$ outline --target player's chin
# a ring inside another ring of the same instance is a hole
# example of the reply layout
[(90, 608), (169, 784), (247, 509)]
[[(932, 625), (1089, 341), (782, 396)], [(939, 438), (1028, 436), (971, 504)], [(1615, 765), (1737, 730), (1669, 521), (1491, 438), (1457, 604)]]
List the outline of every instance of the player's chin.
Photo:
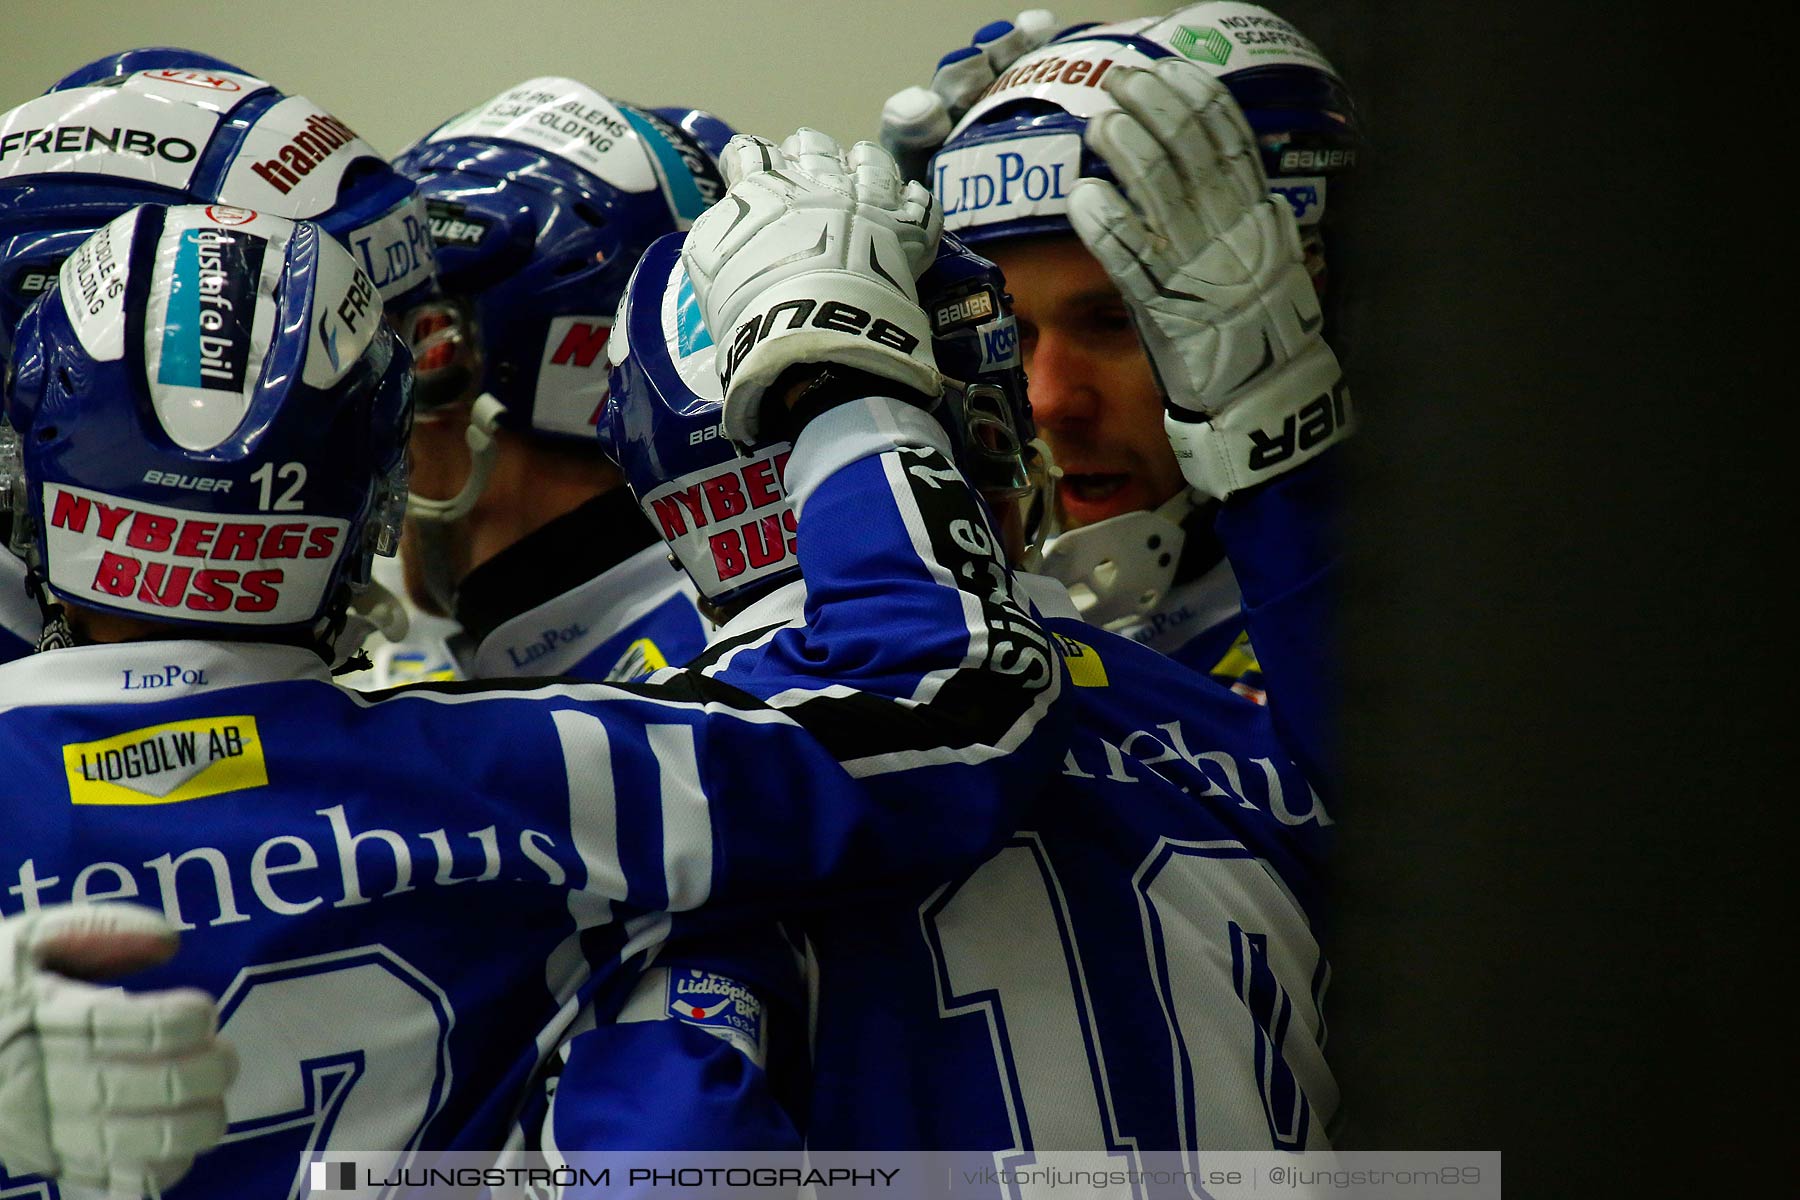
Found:
[(1078, 528), (1129, 512), (1154, 507), (1149, 489), (1137, 476), (1127, 473), (1065, 473), (1059, 484), (1057, 494), (1064, 527)]

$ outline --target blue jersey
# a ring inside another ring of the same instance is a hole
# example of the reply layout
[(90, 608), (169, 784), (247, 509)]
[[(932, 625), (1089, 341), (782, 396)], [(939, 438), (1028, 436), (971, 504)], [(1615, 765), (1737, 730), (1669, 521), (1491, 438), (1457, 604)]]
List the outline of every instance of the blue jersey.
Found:
[[(640, 526), (645, 521), (625, 492), (540, 528), (471, 574), (464, 588), (482, 591), (482, 620), (474, 630), (459, 630), (454, 623), (432, 618), (415, 622), (415, 633), (400, 643), (371, 647), (372, 669), (345, 681), (363, 691), (414, 682), (461, 678), (492, 679), (553, 675), (599, 681), (629, 680), (667, 666), (684, 664), (704, 648), (711, 625), (698, 611), (696, 590), (659, 541), (616, 559), (602, 555), (603, 569), (594, 570), (596, 552), (584, 528), (598, 518)], [(567, 585), (546, 596), (524, 598), (515, 581), (521, 577)]]
[[(745, 919), (933, 874), (988, 854), (1060, 753), (1053, 724), (1060, 680), (1043, 635), (994, 583), (995, 552), (928, 419), (911, 409), (872, 423), (873, 401), (824, 414), (806, 428), (790, 468), (801, 507), (802, 563), (814, 585), (815, 620), (708, 677), (666, 669), (644, 684), (444, 684), (366, 696), (336, 687), (310, 651), (273, 645), (170, 641), (62, 649), (0, 667), (0, 755), (8, 763), (0, 857), (0, 911), (13, 914), (48, 902), (132, 899), (160, 907), (185, 934), (180, 954), (132, 986), (199, 986), (220, 997), (224, 1035), (237, 1045), (243, 1071), (229, 1094), (227, 1144), (202, 1160), (172, 1196), (302, 1195), (305, 1151), (387, 1147), (396, 1166), (428, 1150), (495, 1150), (507, 1137), (534, 1074), (585, 1005), (604, 1021), (621, 1012), (654, 948), (719, 909)], [(912, 431), (872, 449), (866, 424)]]
[[(1049, 544), (1045, 558), (1046, 573), (1067, 581), (1085, 618), (1213, 678), (1254, 703), (1267, 701), (1258, 665), (1247, 635), (1238, 578), (1213, 526), (1221, 506), (1185, 491), (1156, 510), (1126, 513), (1064, 534)], [(1103, 601), (1089, 590), (1100, 584), (1107, 569), (1140, 579), (1154, 600), (1150, 607), (1114, 616), (1119, 600), (1110, 593), (1128, 590), (1128, 585), (1112, 579), (1101, 587), (1110, 597)], [(1159, 578), (1147, 561), (1132, 561), (1148, 549), (1166, 549), (1158, 567), (1166, 573)], [(1167, 548), (1176, 545), (1172, 564)]]
[(1315, 781), (1335, 779), (1330, 732), (1337, 688), (1331, 628), (1335, 610), (1332, 580), (1338, 560), (1336, 461), (1329, 455), (1303, 465), (1227, 505), (1208, 504), (1189, 513), (1184, 522), (1183, 575), (1149, 615), (1113, 625), (1114, 631), (1149, 647), (1255, 703), (1266, 704), (1271, 680), (1282, 691), (1277, 720), (1290, 749)]
[[(640, 1150), (677, 1147), (797, 1149), (807, 1070), (804, 1034), (804, 998), (793, 951), (771, 922), (702, 933), (659, 948), (624, 1009), (607, 1022), (591, 1006), (578, 1015), (542, 1072), (517, 1120), (519, 1148), (558, 1157), (562, 1151)], [(444, 638), (421, 638), (377, 648), (374, 669), (351, 685), (364, 689), (442, 679), (501, 679), (549, 673), (598, 682), (628, 680), (691, 658), (704, 647), (706, 624), (695, 606), (695, 590), (659, 545), (635, 553), (564, 592), (499, 622), (472, 650), (462, 637), (462, 665)], [(584, 550), (553, 524), (529, 536), (533, 556), (562, 556), (579, 566)], [(673, 1003), (672, 993), (696, 987), (696, 980), (710, 980), (718, 997), (698, 1007)], [(507, 576), (530, 565), (501, 566)], [(623, 519), (642, 520), (630, 508)]]
[(1155, 618), (1172, 621), (1159, 636), (1145, 638), (1133, 637), (1189, 669), (1207, 675), (1248, 700), (1260, 704), (1267, 702), (1259, 663), (1248, 634), (1242, 608), (1242, 596), (1229, 561), (1223, 561), (1197, 579), (1172, 586)]
[[(675, 1147), (797, 1149), (805, 1083), (804, 1002), (794, 954), (772, 923), (699, 934), (662, 947), (623, 1011), (606, 1022), (592, 1008), (581, 1013), (543, 1073), (519, 1121), (521, 1147), (557, 1158), (562, 1151), (643, 1150)], [(700, 616), (692, 583), (657, 541), (558, 594), (496, 622), (471, 649), (465, 645), (457, 674), (488, 680), (551, 673), (595, 681), (623, 681), (690, 660), (702, 650), (711, 625)], [(603, 511), (607, 525), (644, 521), (622, 490), (614, 500), (545, 526), (487, 568), (496, 581), (550, 562), (581, 570), (598, 550), (579, 525)]]
[(1066, 620), (1051, 620), (1067, 653), (1075, 734), (1060, 776), (999, 853), (974, 871), (899, 904), (873, 904), (801, 921), (818, 978), (810, 1143), (821, 1148), (989, 1150), (1009, 1166), (1034, 1150), (1178, 1150), (1190, 1148), (1318, 1148), (1336, 1104), (1336, 1088), (1323, 1057), (1322, 999), (1328, 974), (1315, 931), (1330, 818), (1275, 736), (1268, 712), (1128, 640)]
[(1255, 646), (1255, 678), (1268, 681), (1270, 711), (1285, 746), (1329, 799), (1339, 774), (1335, 728), (1339, 689), (1334, 621), (1337, 614), (1336, 580), (1341, 559), (1338, 517), (1341, 511), (1336, 455), (1326, 454), (1220, 507), (1213, 529), (1229, 553), (1242, 594), (1244, 621)]
[[(1310, 757), (1317, 731), (1280, 723), (1281, 689), (1261, 708), (1139, 644), (1066, 618), (1047, 619), (1064, 653), (1075, 733), (1059, 774), (1000, 852), (978, 867), (900, 901), (829, 910), (800, 921), (814, 974), (814, 1084), (808, 1142), (816, 1148), (991, 1151), (1000, 1166), (1021, 1165), (1040, 1149), (1109, 1152), (1125, 1167), (1138, 1152), (1325, 1147), (1338, 1091), (1325, 1059), (1322, 1003), (1330, 972), (1320, 946), (1322, 873), (1333, 821), (1295, 757)], [(1254, 632), (1293, 652), (1323, 653), (1318, 631), (1302, 614), (1325, 586), (1331, 562), (1320, 539), (1304, 540), (1306, 552), (1271, 551), (1236, 539), (1270, 536), (1308, 511), (1296, 485), (1243, 500), (1266, 510), (1221, 527), (1235, 558), (1246, 562)]]
[[(572, 589), (500, 624), (483, 638), (463, 666), (472, 678), (502, 678), (522, 675), (557, 674), (596, 680), (627, 680), (660, 668), (686, 663), (704, 648), (710, 626), (696, 609), (696, 593), (689, 578), (670, 563), (667, 549), (659, 543), (648, 547)], [(641, 515), (631, 510), (629, 519), (642, 520)]]

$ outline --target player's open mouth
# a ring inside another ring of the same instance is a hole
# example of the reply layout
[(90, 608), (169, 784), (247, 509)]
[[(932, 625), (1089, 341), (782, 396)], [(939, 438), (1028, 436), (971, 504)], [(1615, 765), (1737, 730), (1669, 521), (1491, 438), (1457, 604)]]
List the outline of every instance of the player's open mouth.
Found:
[(1126, 474), (1111, 474), (1090, 473), (1086, 474), (1064, 474), (1059, 485), (1071, 498), (1086, 504), (1098, 503), (1110, 498), (1129, 482), (1130, 477)]

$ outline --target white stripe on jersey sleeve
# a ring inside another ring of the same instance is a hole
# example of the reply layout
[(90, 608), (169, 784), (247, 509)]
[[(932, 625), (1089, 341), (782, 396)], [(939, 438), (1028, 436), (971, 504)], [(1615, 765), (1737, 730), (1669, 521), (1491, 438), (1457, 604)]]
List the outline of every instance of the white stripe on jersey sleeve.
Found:
[[(693, 728), (685, 725), (652, 724), (645, 727), (649, 748), (659, 764), (664, 864), (668, 911), (686, 911), (702, 905), (710, 895), (713, 869), (712, 825), (708, 802), (701, 781)], [(754, 770), (753, 765), (744, 763), (742, 770)]]
[(562, 750), (569, 797), (569, 823), (575, 849), (587, 871), (587, 891), (616, 900), (626, 899), (628, 886), (618, 847), (617, 800), (609, 734), (603, 720), (589, 713), (560, 709), (551, 714)]

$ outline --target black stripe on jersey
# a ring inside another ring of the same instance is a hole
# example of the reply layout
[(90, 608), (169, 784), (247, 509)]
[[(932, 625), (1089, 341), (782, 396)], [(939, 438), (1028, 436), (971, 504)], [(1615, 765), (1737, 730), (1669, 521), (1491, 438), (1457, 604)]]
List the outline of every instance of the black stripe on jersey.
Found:
[(921, 699), (904, 701), (861, 691), (846, 696), (810, 695), (776, 705), (843, 761), (901, 753), (997, 746), (1023, 735), (1034, 709), (1056, 693), (1056, 658), (1044, 633), (1033, 623), (1015, 598), (998, 539), (976, 498), (949, 460), (938, 450), (902, 446), (894, 452), (900, 486), (894, 489), (896, 504), (913, 535), (928, 542), (927, 555), (943, 568), (955, 589), (975, 599), (978, 616), (970, 620), (971, 650), (979, 640), (979, 659), (934, 671), (939, 683)]
[(358, 700), (375, 703), (427, 693), (435, 695), (493, 695), (495, 699), (518, 698), (521, 694), (553, 689), (580, 689), (574, 697), (543, 696), (546, 703), (565, 697), (578, 701), (639, 699), (689, 705), (707, 705), (739, 712), (765, 712), (786, 717), (761, 699), (734, 686), (685, 670), (667, 673), (654, 682), (602, 682), (555, 676), (519, 677), (479, 680), (428, 681), (357, 693)]
[(806, 729), (836, 760), (847, 763), (893, 755), (924, 755), (1010, 747), (1021, 741), (1058, 691), (1057, 659), (1047, 638), (1018, 603), (995, 535), (972, 491), (941, 451), (903, 446), (886, 455), (890, 488), (903, 521), (926, 559), (941, 572), (936, 582), (973, 600), (974, 614), (964, 613), (968, 660), (930, 670), (913, 697), (902, 698), (855, 690), (855, 680), (819, 679), (817, 693), (798, 688), (772, 704), (702, 671), (733, 649), (770, 636), (776, 625), (742, 634), (711, 646), (685, 670), (660, 672), (654, 682), (600, 684), (555, 677), (417, 683), (361, 694), (373, 702), (424, 692), (446, 695), (511, 694), (571, 686), (652, 701), (701, 703), (735, 712), (771, 712)]
[(622, 682), (605, 685), (611, 690), (650, 700), (702, 704), (743, 712), (756, 711), (777, 712), (769, 704), (749, 693), (714, 678), (684, 670), (661, 678), (653, 682)]
[(684, 669), (700, 671), (712, 666), (728, 653), (768, 637), (772, 631), (786, 627), (785, 623), (778, 622), (710, 643), (702, 652), (683, 664)]
[(358, 697), (364, 701), (377, 703), (399, 697), (424, 693), (462, 695), (487, 692), (502, 693), (527, 692), (552, 687), (595, 687), (597, 681), (555, 676), (520, 676), (465, 680), (442, 680), (411, 682), (385, 688), (357, 692)]

